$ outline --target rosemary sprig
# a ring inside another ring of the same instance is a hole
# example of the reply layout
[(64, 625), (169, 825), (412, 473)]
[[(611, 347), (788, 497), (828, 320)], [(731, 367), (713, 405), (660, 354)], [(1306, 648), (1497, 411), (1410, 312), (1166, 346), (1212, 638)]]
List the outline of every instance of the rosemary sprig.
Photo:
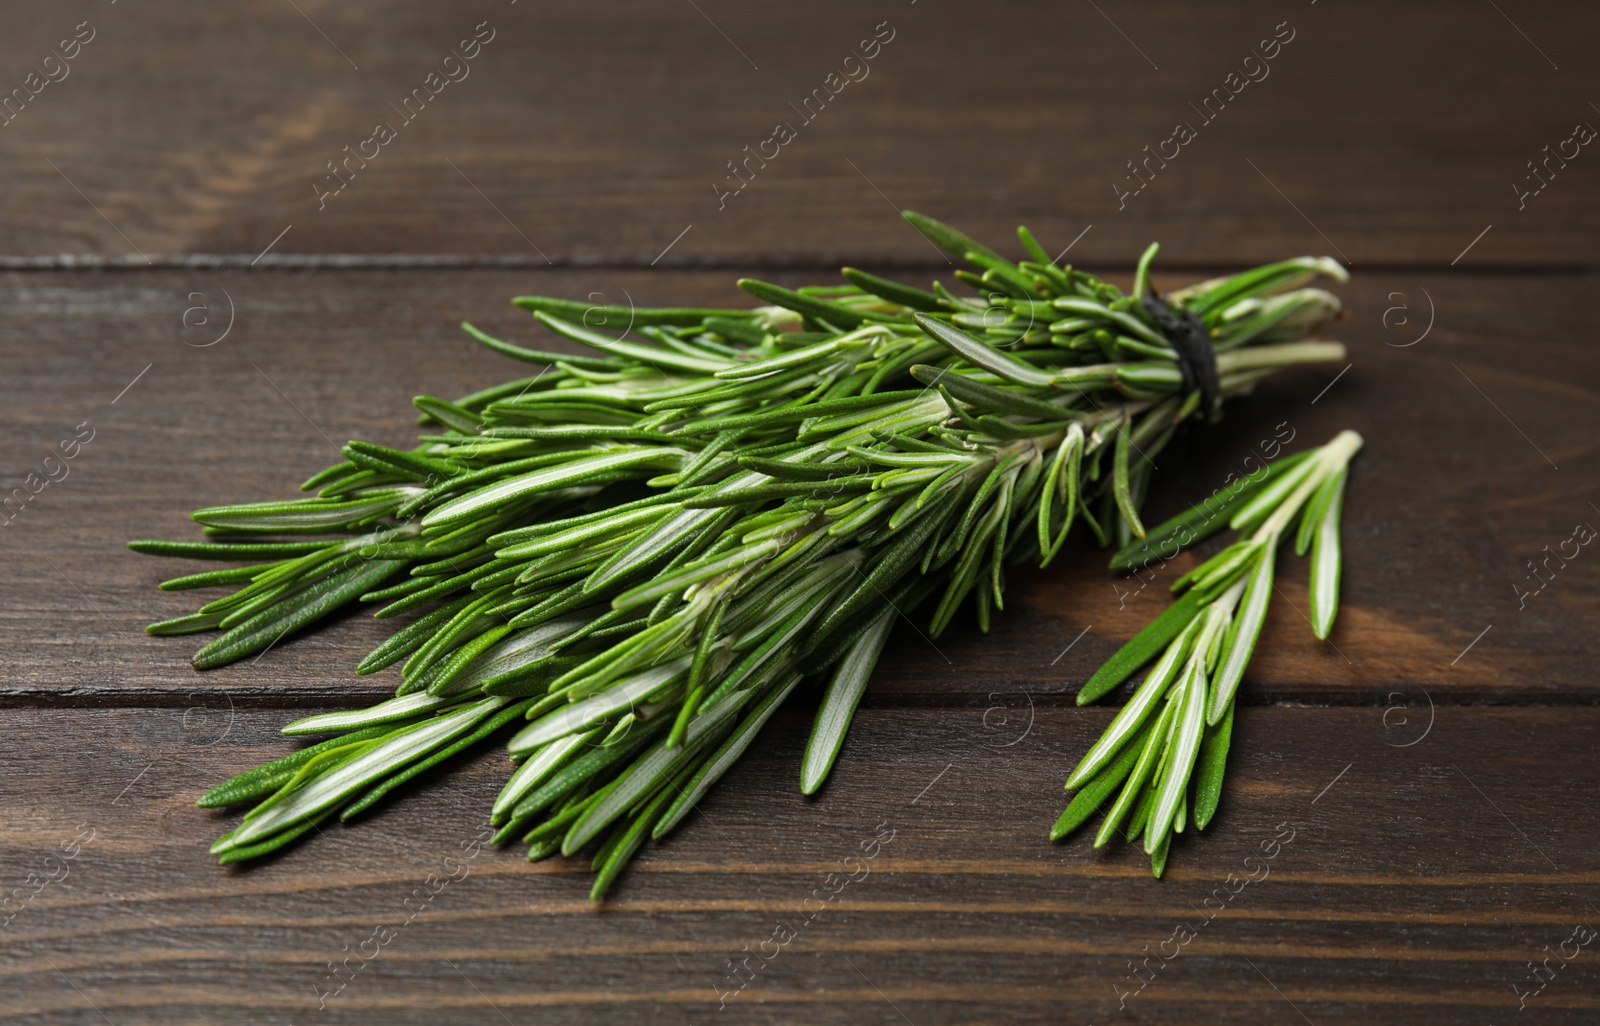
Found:
[[(747, 309), (590, 309), (543, 296), (516, 299), (545, 327), (595, 355), (548, 354), (465, 330), (497, 351), (550, 369), (452, 401), (418, 398), (424, 424), (442, 429), (405, 451), (359, 442), (302, 487), (316, 497), (197, 511), (211, 543), (131, 542), (141, 552), (254, 562), (254, 567), (168, 581), (175, 588), (244, 583), (239, 590), (151, 632), (224, 631), (194, 656), (202, 670), (254, 654), (352, 600), (381, 602), (378, 618), (424, 610), (360, 663), (361, 674), (401, 664), (396, 698), (363, 711), (309, 717), (285, 727), (288, 734), (336, 736), (221, 785), (201, 805), (255, 805), (213, 849), (225, 862), (265, 855), (335, 813), (348, 820), (431, 766), (524, 720), (508, 743), (516, 768), (491, 813), (500, 841), (521, 838), (534, 859), (596, 843), (596, 899), (645, 840), (668, 832), (749, 746), (776, 707), (806, 674), (829, 681), (801, 773), (808, 794), (823, 784), (895, 616), (927, 606), (936, 635), (968, 604), (984, 629), (1003, 602), (1005, 565), (1032, 560), (1048, 565), (1078, 521), (1103, 542), (1144, 537), (1138, 513), (1154, 457), (1201, 402), (1151, 311), (1157, 301), (1050, 262), (1024, 229), (1018, 233), (1033, 259), (1013, 263), (942, 224), (908, 212), (911, 224), (972, 267), (954, 273), (980, 295), (960, 297), (937, 282), (926, 291), (846, 268), (847, 285), (792, 289), (747, 279), (740, 286), (768, 305)], [(1166, 299), (1199, 319), (1215, 347), (1219, 399), (1243, 394), (1279, 368), (1344, 357), (1339, 343), (1303, 340), (1340, 310), (1333, 295), (1304, 285), (1317, 274), (1345, 278), (1330, 259), (1298, 258), (1189, 288)], [(1156, 247), (1140, 262), (1141, 289)]]
[(1349, 461), (1362, 445), (1361, 436), (1346, 430), (1320, 448), (1280, 460), (1221, 491), (1122, 550), (1113, 560), (1113, 568), (1138, 569), (1198, 542), (1228, 525), (1242, 537), (1178, 579), (1171, 587), (1183, 597), (1117, 652), (1083, 687), (1076, 698), (1080, 706), (1099, 699), (1153, 659), (1157, 660), (1137, 689), (1066, 781), (1066, 790), (1078, 792), (1050, 832), (1053, 840), (1072, 834), (1115, 794), (1095, 838), (1095, 847), (1103, 847), (1119, 832), (1131, 843), (1141, 838), (1155, 877), (1162, 875), (1173, 833), (1183, 833), (1188, 822), (1203, 830), (1216, 812), (1232, 729), (1237, 689), (1254, 650), (1269, 605), (1279, 545), (1292, 530), (1298, 556), (1310, 552), (1310, 616), (1316, 637), (1327, 638), (1337, 611), (1340, 560), (1339, 525)]

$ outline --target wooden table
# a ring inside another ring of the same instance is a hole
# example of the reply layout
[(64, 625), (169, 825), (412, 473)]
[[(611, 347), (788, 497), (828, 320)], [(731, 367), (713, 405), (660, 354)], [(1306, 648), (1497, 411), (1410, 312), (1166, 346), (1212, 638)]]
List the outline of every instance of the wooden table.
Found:
[[(11, 889), (70, 845), (69, 869), (0, 927), (0, 1021), (22, 1023), (642, 1023), (1594, 1022), (1600, 947), (1563, 957), (1599, 918), (1600, 555), (1536, 564), (1600, 514), (1600, 351), (1594, 336), (1600, 157), (1582, 149), (1528, 172), (1600, 116), (1594, 4), (1175, 3), (811, 5), (553, 3), (190, 5), (148, 2), (8, 4), (0, 84), (15, 93), (0, 133), (6, 231), (0, 261), (0, 403), (7, 493), (74, 431), (93, 438), (1, 533), (0, 872)], [(189, 670), (190, 640), (145, 637), (142, 625), (189, 609), (192, 596), (154, 590), (171, 567), (124, 550), (128, 537), (192, 537), (191, 508), (288, 494), (348, 437), (400, 444), (412, 434), (410, 396), (463, 394), (512, 372), (453, 328), (463, 317), (517, 340), (536, 336), (506, 299), (527, 292), (641, 303), (735, 303), (737, 274), (815, 282), (845, 261), (917, 281), (950, 273), (943, 259), (895, 217), (902, 206), (934, 214), (1004, 249), (1014, 224), (1120, 281), (1147, 240), (1160, 238), (1165, 285), (1295, 253), (1326, 253), (1348, 262), (1347, 367), (1282, 375), (1164, 455), (1152, 516), (1206, 495), (1280, 423), (1307, 445), (1350, 426), (1368, 437), (1349, 490), (1344, 605), (1331, 644), (1305, 629), (1303, 569), (1288, 572), (1244, 694), (1222, 813), (1203, 837), (1183, 839), (1158, 883), (1137, 852), (1046, 841), (1064, 773), (1111, 715), (1071, 705), (1076, 685), (1165, 603), (1164, 590), (1109, 576), (1095, 551), (1018, 578), (994, 632), (897, 633), (826, 792), (808, 801), (795, 786), (810, 700), (795, 701), (683, 831), (643, 855), (601, 909), (587, 903), (587, 866), (486, 848), (425, 904), (405, 900), (476, 832), (507, 767), (499, 755), (458, 764), (421, 791), (249, 870), (217, 868), (205, 848), (227, 820), (192, 805), (210, 783), (293, 747), (276, 729), (296, 712), (375, 700), (395, 684), (351, 669), (385, 631), (364, 616), (283, 643), (263, 658), (202, 675)], [(730, 972), (866, 841), (893, 834), (860, 878), (744, 982)], [(727, 176), (782, 121), (796, 133), (775, 157)], [(352, 955), (382, 927), (394, 936), (370, 961)]]

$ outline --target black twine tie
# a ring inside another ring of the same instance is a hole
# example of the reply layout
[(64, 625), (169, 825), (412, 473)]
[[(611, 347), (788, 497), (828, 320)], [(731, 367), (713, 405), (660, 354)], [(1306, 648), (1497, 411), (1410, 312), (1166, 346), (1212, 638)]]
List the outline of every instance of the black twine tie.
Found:
[(1174, 350), (1186, 393), (1199, 390), (1204, 411), (1208, 419), (1215, 420), (1219, 411), (1220, 399), (1215, 352), (1207, 330), (1199, 318), (1187, 308), (1170, 306), (1151, 289), (1147, 289), (1141, 301)]

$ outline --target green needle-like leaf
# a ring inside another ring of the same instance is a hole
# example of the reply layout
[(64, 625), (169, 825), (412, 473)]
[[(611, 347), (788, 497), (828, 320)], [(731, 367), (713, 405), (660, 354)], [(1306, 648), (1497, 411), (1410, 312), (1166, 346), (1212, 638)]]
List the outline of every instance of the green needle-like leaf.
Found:
[(1272, 592), (1276, 544), (1270, 543), (1258, 557), (1246, 588), (1213, 684), (1214, 696), (1206, 716), (1207, 724), (1215, 724), (1232, 705), (1234, 695), (1253, 652), (1266, 615)]
[(414, 694), (379, 703), (365, 710), (337, 713), (329, 713), (305, 717), (287, 724), (280, 731), (287, 736), (300, 736), (351, 731), (387, 724), (396, 724), (423, 717), (460, 700), (423, 694)]
[(384, 776), (426, 755), (433, 749), (466, 731), (507, 701), (490, 697), (429, 722), (396, 732), (364, 753), (322, 776), (316, 777), (269, 808), (262, 807), (251, 813), (225, 843), (212, 849), (217, 854), (261, 840), (325, 811)]
[(770, 717), (800, 681), (800, 675), (796, 674), (769, 691), (693, 776), (653, 828), (652, 836), (659, 838), (675, 827), (678, 823), (720, 777), (740, 758)]
[(1146, 533), (1138, 514), (1131, 490), (1129, 474), (1129, 452), (1132, 445), (1128, 422), (1125, 417), (1118, 428), (1113, 464), (1113, 491), (1120, 513), (1135, 537), (1144, 538)]
[(843, 330), (856, 329), (868, 320), (868, 315), (864, 312), (853, 310), (840, 304), (817, 299), (767, 282), (747, 278), (738, 280), (739, 287), (754, 296), (774, 305), (787, 308), (815, 321)]
[(196, 522), (209, 527), (231, 530), (267, 530), (281, 533), (324, 532), (330, 529), (360, 524), (393, 510), (397, 504), (396, 493), (386, 491), (374, 497), (349, 500), (310, 499), (285, 502), (268, 502), (237, 506), (208, 508), (196, 511), (192, 517)]
[(642, 799), (655, 791), (700, 753), (701, 749), (721, 737), (726, 727), (750, 698), (749, 692), (728, 695), (709, 707), (692, 722), (682, 744), (669, 748), (663, 739), (651, 747), (628, 768), (605, 798), (593, 806), (569, 829), (562, 846), (563, 854), (572, 855)]
[(864, 290), (908, 309), (932, 312), (943, 309), (944, 305), (941, 299), (935, 294), (898, 283), (846, 266), (840, 271), (843, 277)]
[(1230, 703), (1220, 720), (1206, 727), (1195, 777), (1196, 782), (1193, 820), (1197, 830), (1203, 830), (1210, 822), (1219, 804), (1234, 716), (1234, 705)]
[(969, 253), (988, 258), (995, 262), (1004, 262), (998, 254), (947, 225), (911, 210), (904, 210), (901, 217), (937, 246), (954, 256), (963, 257)]
[(1082, 705), (1096, 701), (1119, 685), (1177, 637), (1194, 619), (1202, 605), (1198, 594), (1191, 592), (1181, 598), (1126, 644), (1087, 681), (1078, 693), (1077, 704)]
[(1169, 687), (1189, 657), (1193, 640), (1200, 627), (1201, 619), (1192, 620), (1168, 646), (1160, 661), (1155, 665), (1132, 697), (1122, 708), (1099, 740), (1085, 755), (1066, 783), (1067, 790), (1080, 788), (1092, 776), (1098, 773), (1124, 744), (1144, 723), (1159, 701), (1166, 696)]
[(196, 803), (201, 808), (220, 808), (262, 798), (278, 790), (296, 775), (300, 768), (318, 756), (338, 748), (379, 738), (394, 730), (393, 724), (384, 724), (326, 740), (238, 775), (206, 792)]
[(1331, 632), (1338, 606), (1341, 564), (1339, 529), (1347, 471), (1341, 470), (1332, 480), (1333, 488), (1317, 520), (1311, 551), (1311, 561), (1309, 593), (1314, 634), (1320, 639), (1326, 639)]
[(196, 652), (192, 660), (194, 668), (203, 670), (226, 664), (265, 649), (291, 633), (319, 619), (387, 579), (405, 565), (403, 560), (374, 560), (334, 574), (301, 592), (292, 603), (271, 606), (235, 626)]
[(1051, 386), (1054, 382), (1051, 376), (1019, 362), (979, 340), (941, 320), (918, 313), (914, 318), (918, 326), (931, 337), (947, 346), (958, 355), (1012, 383), (1038, 388)]
[(868, 629), (856, 639), (835, 667), (819, 706), (801, 766), (801, 792), (810, 796), (818, 791), (832, 769), (855, 711), (894, 622), (895, 610), (891, 605), (875, 618)]
[(1141, 796), (1144, 788), (1155, 772), (1165, 750), (1178, 703), (1168, 698), (1146, 739), (1132, 770), (1124, 783), (1118, 798), (1106, 816), (1095, 838), (1095, 848), (1105, 847)]
[(1145, 847), (1147, 854), (1154, 854), (1170, 828), (1187, 786), (1198, 751), (1204, 726), (1206, 681), (1204, 662), (1192, 659), (1192, 667), (1182, 687), (1169, 755), (1149, 824), (1145, 830)]
[(617, 876), (628, 861), (648, 837), (651, 828), (661, 814), (661, 808), (673, 795), (673, 790), (663, 787), (617, 838), (597, 872), (590, 894), (590, 901), (595, 902), (602, 900)]
[(549, 743), (525, 760), (512, 775), (495, 801), (491, 815), (498, 818), (510, 811), (520, 800), (550, 777), (568, 760), (580, 752), (583, 746), (597, 740), (600, 730), (573, 734)]
[(1235, 510), (1268, 482), (1303, 462), (1307, 454), (1298, 454), (1278, 461), (1233, 482), (1183, 513), (1149, 530), (1144, 538), (1132, 542), (1113, 557), (1111, 563), (1112, 570), (1127, 571), (1141, 568), (1159, 560), (1168, 559), (1208, 538), (1225, 527)]
[(1122, 747), (1112, 761), (1104, 765), (1089, 779), (1080, 785), (1072, 800), (1052, 828), (1050, 834), (1051, 840), (1059, 840), (1077, 830), (1127, 778), (1146, 747), (1149, 733), (1153, 726), (1147, 724), (1142, 732)]
[(562, 737), (584, 730), (622, 711), (631, 710), (640, 702), (645, 701), (671, 686), (687, 669), (690, 661), (689, 657), (682, 657), (670, 663), (648, 670), (587, 699), (556, 710), (523, 728), (507, 745), (513, 755), (528, 753)]
[(494, 715), (479, 723), (471, 733), (457, 737), (448, 744), (373, 785), (340, 810), (340, 821), (348, 822), (366, 811), (393, 791), (405, 786), (409, 781), (458, 754), (469, 749), (500, 730), (514, 720), (522, 717), (533, 699), (527, 699), (502, 709)]
[(482, 512), (495, 509), (527, 496), (582, 484), (612, 472), (645, 466), (672, 467), (686, 454), (681, 450), (650, 447), (608, 453), (520, 476), (477, 490), (442, 505), (424, 516), (424, 528), (459, 522)]

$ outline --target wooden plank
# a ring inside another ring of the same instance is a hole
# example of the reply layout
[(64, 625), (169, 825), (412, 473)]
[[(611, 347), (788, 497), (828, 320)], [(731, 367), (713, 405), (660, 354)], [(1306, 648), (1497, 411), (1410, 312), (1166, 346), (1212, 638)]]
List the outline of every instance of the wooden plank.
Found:
[[(391, 673), (356, 679), (350, 669), (388, 630), (364, 616), (281, 644), (260, 660), (197, 676), (185, 665), (197, 639), (144, 637), (143, 624), (194, 609), (200, 593), (159, 593), (154, 585), (197, 564), (138, 556), (121, 547), (129, 537), (199, 538), (186, 514), (199, 506), (290, 496), (296, 483), (337, 458), (333, 444), (354, 436), (400, 445), (413, 433), (408, 398), (429, 389), (453, 397), (522, 372), (454, 330), (465, 316), (506, 337), (547, 345), (504, 300), (518, 292), (715, 303), (741, 302), (723, 272), (350, 272), (321, 274), (314, 288), (294, 274), (145, 272), (100, 276), (22, 272), (0, 278), (0, 331), (11, 373), (0, 384), (11, 439), (0, 482), (12, 490), (82, 423), (95, 432), (62, 479), (38, 494), (0, 532), (9, 555), (0, 568), (10, 670), (0, 692), (10, 702), (66, 693), (88, 700), (181, 702), (193, 688), (228, 687), (239, 700), (315, 702), (381, 696), (395, 684)], [(1600, 575), (1583, 554), (1534, 573), (1527, 561), (1548, 559), (1581, 523), (1600, 523), (1596, 482), (1600, 364), (1579, 299), (1583, 276), (1378, 274), (1358, 277), (1344, 292), (1351, 311), (1337, 333), (1351, 344), (1351, 366), (1286, 375), (1235, 406), (1221, 427), (1199, 430), (1161, 458), (1151, 523), (1204, 496), (1253, 463), (1261, 438), (1294, 433), (1291, 448), (1320, 442), (1346, 426), (1365, 433), (1346, 512), (1347, 561), (1341, 619), (1330, 644), (1314, 642), (1304, 622), (1304, 567), (1291, 560), (1244, 694), (1249, 703), (1281, 699), (1387, 704), (1396, 684), (1411, 686), (1410, 701), (1594, 700), (1600, 645), (1590, 627), (1600, 606)], [(985, 639), (965, 619), (933, 643), (905, 624), (874, 685), (880, 701), (981, 701), (990, 692), (1024, 687), (1041, 701), (1067, 701), (1079, 682), (1167, 603), (1166, 586), (1193, 558), (1185, 555), (1140, 581), (1107, 574), (1101, 553), (1089, 549), (1048, 570), (1015, 573), (1006, 611)], [(208, 302), (210, 323), (184, 329), (182, 316)], [(235, 324), (220, 344), (196, 348), (220, 335), (231, 301)], [(1413, 304), (1411, 325), (1398, 325), (1401, 302)]]
[[(601, 910), (587, 904), (588, 876), (574, 863), (527, 864), (517, 850), (472, 852), (471, 839), (506, 770), (499, 755), (472, 760), (355, 828), (334, 827), (282, 857), (246, 870), (216, 868), (204, 849), (230, 818), (192, 808), (193, 797), (219, 778), (292, 747), (273, 733), (283, 712), (212, 709), (14, 710), (0, 725), (0, 861), (9, 889), (31, 872), (67, 874), (27, 900), (5, 928), (0, 1007), (19, 1022), (86, 1022), (95, 1009), (114, 1023), (311, 1021), (325, 992), (328, 1015), (341, 1022), (742, 1022), (916, 1022), (1250, 1022), (1340, 1022), (1585, 1021), (1595, 1015), (1600, 974), (1592, 947), (1569, 959), (1519, 1016), (1513, 983), (1527, 989), (1528, 966), (1600, 916), (1588, 899), (1600, 878), (1592, 810), (1600, 794), (1596, 710), (1450, 709), (1424, 737), (1371, 709), (1250, 708), (1240, 715), (1222, 812), (1204, 836), (1180, 838), (1163, 881), (1150, 879), (1142, 855), (1122, 847), (1095, 854), (1086, 837), (1051, 846), (1043, 835), (1062, 803), (1061, 774), (1108, 719), (1104, 711), (1049, 709), (1004, 724), (980, 710), (864, 710), (826, 792), (803, 800), (793, 786), (809, 712), (798, 701), (678, 835), (646, 852)], [(764, 951), (742, 991), (727, 964)], [(780, 922), (797, 934), (783, 946), (771, 941)], [(77, 857), (59, 859), (84, 824)]]
[[(1574, 125), (1597, 117), (1567, 72), (1600, 24), (1594, 5), (1562, 4), (1458, 12), (1456, 5), (1362, 2), (1288, 10), (1249, 4), (1217, 9), (1159, 0), (1114, 5), (1020, 3), (983, 11), (928, 4), (870, 13), (841, 1), (797, 11), (716, 1), (642, 9), (617, 3), (368, 5), (358, 11), (320, 2), (211, 11), (167, 0), (135, 6), (14, 4), (0, 49), (5, 91), (29, 86), (5, 113), (0, 168), (12, 199), (5, 250), (16, 259), (97, 258), (136, 263), (194, 253), (268, 257), (438, 255), (567, 264), (653, 262), (680, 263), (944, 262), (892, 214), (912, 206), (996, 240), (1026, 220), (1050, 246), (1088, 262), (1128, 262), (1153, 237), (1178, 261), (1211, 265), (1302, 251), (1330, 252), (1358, 263), (1447, 265), (1477, 240), (1462, 265), (1593, 266), (1600, 214), (1592, 199), (1600, 165), (1573, 138)], [(52, 50), (82, 22), (88, 39), (56, 83), (26, 76), (63, 73)], [(477, 31), (487, 39), (468, 61), (451, 54)], [(401, 105), (427, 84), (422, 108)], [(1528, 161), (1550, 163), (1532, 179)]]

